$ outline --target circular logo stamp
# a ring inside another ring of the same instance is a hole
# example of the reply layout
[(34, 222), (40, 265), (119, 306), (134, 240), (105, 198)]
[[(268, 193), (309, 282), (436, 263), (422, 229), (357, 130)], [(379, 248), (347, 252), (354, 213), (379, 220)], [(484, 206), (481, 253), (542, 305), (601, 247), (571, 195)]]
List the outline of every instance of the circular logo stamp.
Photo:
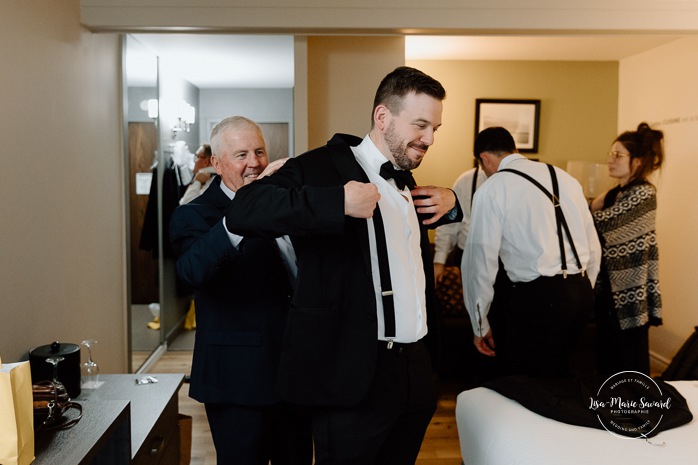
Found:
[(595, 412), (602, 426), (609, 432), (615, 435), (626, 438), (646, 438), (651, 436), (671, 407), (671, 396), (663, 393), (657, 383), (648, 376), (642, 373), (633, 371), (624, 371), (611, 376), (601, 385), (595, 397), (591, 397), (589, 408)]

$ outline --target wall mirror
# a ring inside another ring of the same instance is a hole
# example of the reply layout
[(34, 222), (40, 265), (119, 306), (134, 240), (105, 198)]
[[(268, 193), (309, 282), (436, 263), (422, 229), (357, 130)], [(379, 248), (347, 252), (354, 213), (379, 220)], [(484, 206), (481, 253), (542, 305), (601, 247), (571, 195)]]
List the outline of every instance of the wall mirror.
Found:
[(169, 244), (169, 220), (183, 190), (177, 192), (176, 187), (185, 187), (191, 181), (194, 153), (201, 144), (206, 143), (213, 125), (229, 115), (245, 115), (260, 124), (271, 160), (292, 155), (293, 127), (294, 40), (292, 36), (189, 34), (126, 34), (124, 38), (124, 73), (126, 159), (129, 242), (129, 330), (131, 371), (143, 371), (166, 350), (192, 350), (195, 331), (186, 331), (191, 318), (187, 318), (192, 301), (192, 291), (177, 280), (174, 253)]

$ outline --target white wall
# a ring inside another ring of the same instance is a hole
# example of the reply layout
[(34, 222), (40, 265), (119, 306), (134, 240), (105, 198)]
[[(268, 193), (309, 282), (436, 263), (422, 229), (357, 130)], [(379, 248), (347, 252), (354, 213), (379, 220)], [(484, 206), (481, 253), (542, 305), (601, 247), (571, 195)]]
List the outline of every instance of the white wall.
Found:
[(289, 123), (289, 156), (293, 156), (293, 120), (294, 116), (293, 107), (293, 89), (201, 89), (199, 95), (199, 101), (201, 117), (199, 121), (201, 142), (208, 142), (211, 127), (209, 127), (211, 122), (217, 122), (228, 116), (241, 115), (260, 123)]
[(0, 63), (0, 103), (0, 139), (2, 143), (2, 180), (0, 184), (0, 353), (5, 362), (20, 360), (30, 348), (55, 341), (77, 343), (89, 337), (100, 341), (93, 354), (106, 373), (126, 370), (125, 252), (122, 132), (119, 116), (120, 42), (116, 34), (93, 34), (80, 27), (79, 0), (3, 0), (0, 4)]
[(696, 267), (698, 263), (698, 192), (694, 189), (698, 163), (698, 85), (698, 37), (680, 40), (624, 60), (620, 63), (619, 88), (619, 131), (635, 129), (640, 121), (646, 121), (655, 128), (664, 131), (666, 160), (657, 181), (658, 193), (657, 229), (660, 255), (660, 285), (663, 298), (664, 325), (650, 330), (651, 350), (665, 361), (669, 361), (698, 322), (698, 291)]

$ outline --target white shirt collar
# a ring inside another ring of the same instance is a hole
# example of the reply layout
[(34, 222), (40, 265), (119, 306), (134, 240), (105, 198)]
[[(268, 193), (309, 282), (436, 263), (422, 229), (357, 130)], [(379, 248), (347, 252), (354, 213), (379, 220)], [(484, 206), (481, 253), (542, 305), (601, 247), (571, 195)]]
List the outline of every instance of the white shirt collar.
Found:
[(235, 196), (236, 192), (227, 187), (222, 178), (221, 177), (220, 187), (224, 194), (225, 193), (228, 198), (232, 200)]
[(509, 155), (508, 155), (502, 159), (498, 168), (498, 171), (508, 167), (510, 164), (518, 160), (525, 159), (526, 159), (526, 157), (518, 153), (513, 153)]
[(380, 173), (380, 167), (387, 161), (389, 161), (379, 150), (368, 134), (367, 134), (361, 143), (356, 148), (355, 155), (363, 161), (365, 168), (369, 168), (374, 172), (378, 174)]

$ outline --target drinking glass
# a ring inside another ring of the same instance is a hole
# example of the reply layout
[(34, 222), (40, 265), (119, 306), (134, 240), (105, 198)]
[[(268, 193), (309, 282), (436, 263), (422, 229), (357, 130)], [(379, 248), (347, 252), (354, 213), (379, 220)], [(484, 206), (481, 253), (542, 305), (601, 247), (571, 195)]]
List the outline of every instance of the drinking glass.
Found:
[(61, 356), (57, 356), (55, 357), (48, 357), (45, 361), (53, 366), (53, 377), (52, 381), (57, 385), (57, 388), (63, 386), (63, 390), (65, 390), (64, 386), (58, 378), (58, 364), (65, 359)]
[(99, 368), (92, 358), (92, 347), (99, 341), (95, 340), (85, 340), (80, 343), (88, 349), (88, 360), (81, 365), (82, 383), (83, 387), (88, 388), (93, 388), (97, 387), (99, 379)]

